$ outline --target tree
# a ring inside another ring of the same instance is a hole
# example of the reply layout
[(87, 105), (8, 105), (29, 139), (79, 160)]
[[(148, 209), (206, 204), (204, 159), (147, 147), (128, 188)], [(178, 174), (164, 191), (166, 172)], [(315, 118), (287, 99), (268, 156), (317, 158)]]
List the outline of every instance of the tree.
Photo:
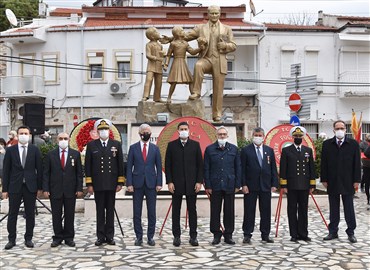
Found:
[(18, 20), (31, 20), (36, 17), (38, 17), (38, 0), (0, 0), (0, 31), (4, 31), (10, 28), (11, 26), (7, 19), (5, 15), (5, 10), (7, 9), (11, 9), (14, 13), (16, 16)]
[(315, 23), (314, 17), (312, 14), (305, 12), (301, 13), (292, 13), (288, 15), (283, 19), (282, 20), (280, 19), (279, 18), (278, 23), (282, 24), (299, 25), (314, 25)]

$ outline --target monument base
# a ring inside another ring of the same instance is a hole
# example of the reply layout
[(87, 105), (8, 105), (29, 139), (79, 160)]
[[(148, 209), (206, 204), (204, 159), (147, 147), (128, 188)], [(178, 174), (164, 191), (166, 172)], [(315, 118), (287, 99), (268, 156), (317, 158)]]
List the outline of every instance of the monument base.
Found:
[(157, 113), (168, 113), (169, 117), (168, 122), (169, 122), (180, 117), (190, 116), (197, 117), (204, 119), (205, 117), (205, 109), (204, 102), (200, 99), (196, 100), (188, 100), (184, 103), (169, 103), (171, 104), (148, 101), (140, 101), (138, 104), (136, 118), (138, 122), (146, 122), (150, 123), (157, 122)]

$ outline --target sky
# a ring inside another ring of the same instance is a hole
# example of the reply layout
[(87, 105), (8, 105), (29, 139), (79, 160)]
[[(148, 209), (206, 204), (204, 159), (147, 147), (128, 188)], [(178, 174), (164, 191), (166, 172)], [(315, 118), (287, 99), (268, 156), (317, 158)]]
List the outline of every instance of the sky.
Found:
[[(318, 11), (321, 10), (325, 13), (335, 15), (353, 16), (370, 17), (370, 0), (287, 0), (253, 0), (257, 15), (251, 20), (258, 22), (283, 22), (288, 18), (295, 15), (305, 14), (311, 17), (316, 22)], [(247, 10), (246, 19), (250, 20), (249, 11), (249, 0), (190, 0), (191, 3), (200, 3), (204, 6), (207, 6), (216, 4), (220, 6), (235, 6), (243, 4), (247, 5)], [(96, 0), (42, 0), (51, 7), (81, 7), (82, 3), (91, 6)]]

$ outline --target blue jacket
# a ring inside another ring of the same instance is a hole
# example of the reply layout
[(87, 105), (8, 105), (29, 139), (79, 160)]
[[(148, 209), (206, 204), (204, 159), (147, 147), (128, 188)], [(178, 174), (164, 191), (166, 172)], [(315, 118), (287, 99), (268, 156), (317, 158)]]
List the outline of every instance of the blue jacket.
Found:
[(273, 149), (271, 147), (264, 145), (262, 146), (263, 152), (262, 167), (260, 166), (258, 161), (257, 154), (254, 144), (253, 143), (241, 149), (242, 178), (242, 186), (248, 186), (249, 191), (255, 191), (270, 192), (272, 187), (278, 187), (278, 179), (276, 163)]
[(205, 189), (211, 189), (215, 191), (219, 191), (234, 192), (236, 188), (240, 189), (241, 183), (241, 166), (240, 157), (238, 149), (235, 145), (226, 142), (225, 148), (222, 150), (219, 146), (218, 141), (208, 146), (205, 151), (204, 158), (204, 169)]
[(135, 188), (142, 188), (145, 182), (147, 188), (153, 189), (157, 186), (162, 186), (162, 166), (160, 153), (159, 149), (155, 144), (149, 143), (149, 147), (146, 162), (144, 162), (141, 149), (140, 142), (138, 142), (130, 146), (127, 163), (127, 173), (126, 186), (132, 186)]

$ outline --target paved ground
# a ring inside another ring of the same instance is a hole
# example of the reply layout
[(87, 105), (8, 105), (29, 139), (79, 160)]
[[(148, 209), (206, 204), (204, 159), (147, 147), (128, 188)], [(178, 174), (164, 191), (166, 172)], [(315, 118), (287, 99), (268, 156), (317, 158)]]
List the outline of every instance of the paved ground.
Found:
[[(26, 248), (23, 243), (23, 236), (25, 225), (24, 219), (20, 216), (18, 220), (18, 239), (17, 246), (10, 250), (3, 249), (7, 241), (6, 220), (0, 224), (0, 240), (1, 250), (0, 269), (4, 270), (21, 269), (164, 269), (327, 269), (335, 270), (344, 269), (370, 269), (370, 212), (365, 204), (365, 195), (361, 192), (355, 200), (358, 226), (356, 232), (358, 241), (355, 245), (348, 242), (345, 232), (346, 227), (343, 216), (340, 224), (339, 239), (323, 243), (322, 238), (327, 232), (323, 221), (315, 208), (309, 207), (309, 235), (312, 239), (311, 244), (301, 241), (297, 244), (290, 242), (286, 216), (282, 216), (278, 236), (273, 244), (261, 244), (257, 226), (251, 244), (242, 244), (242, 219), (237, 217), (234, 238), (237, 242), (236, 246), (231, 246), (224, 243), (214, 247), (210, 243), (213, 237), (209, 231), (209, 218), (199, 218), (199, 247), (193, 247), (188, 244), (188, 230), (184, 230), (182, 240), (183, 244), (179, 247), (173, 247), (170, 229), (171, 219), (167, 222), (162, 237), (156, 236), (156, 247), (148, 247), (145, 238), (143, 247), (134, 246), (134, 236), (132, 219), (121, 220), (125, 234), (123, 238), (117, 224), (116, 229), (116, 246), (94, 246), (95, 236), (95, 220), (83, 218), (83, 213), (76, 214), (76, 234), (75, 241), (77, 246), (73, 248), (63, 245), (56, 248), (50, 248), (52, 232), (51, 214), (42, 213), (37, 216), (34, 237), (35, 248), (31, 249)], [(329, 218), (327, 206), (322, 208), (325, 217)], [(157, 233), (164, 219), (159, 219), (157, 225)], [(275, 234), (275, 224), (272, 229)]]

